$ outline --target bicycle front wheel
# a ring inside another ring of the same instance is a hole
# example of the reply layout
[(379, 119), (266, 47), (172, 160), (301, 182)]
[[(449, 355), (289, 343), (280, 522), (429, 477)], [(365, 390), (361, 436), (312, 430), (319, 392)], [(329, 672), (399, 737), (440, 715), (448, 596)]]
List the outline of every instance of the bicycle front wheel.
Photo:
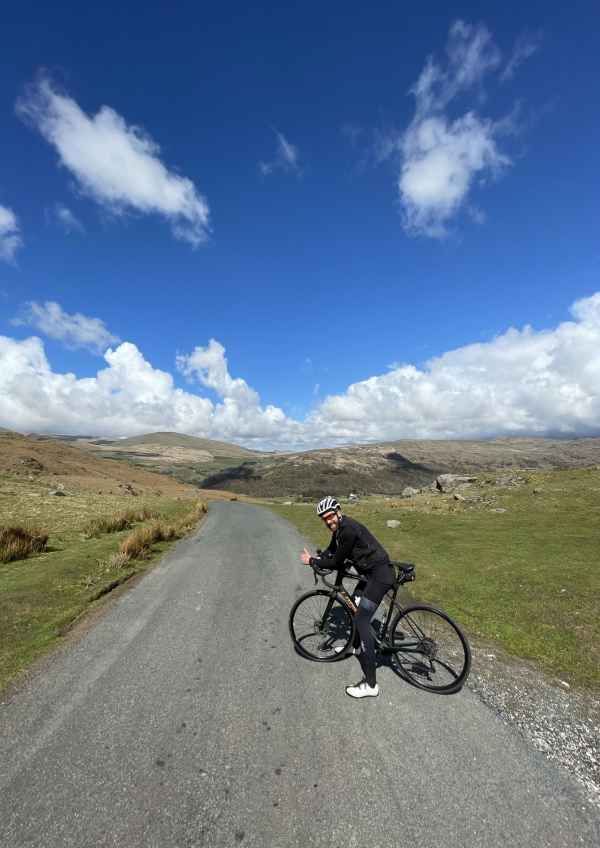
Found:
[(320, 662), (332, 662), (343, 658), (346, 650), (352, 643), (354, 635), (354, 622), (349, 610), (328, 591), (318, 589), (307, 593), (297, 600), (290, 611), (289, 622), (290, 634), (295, 647), (306, 658)]
[(400, 672), (416, 686), (427, 690), (448, 694), (453, 693), (461, 689), (469, 674), (471, 662), (471, 652), (466, 638), (459, 628), (445, 612), (426, 605), (414, 605), (400, 612), (391, 625), (390, 646)]

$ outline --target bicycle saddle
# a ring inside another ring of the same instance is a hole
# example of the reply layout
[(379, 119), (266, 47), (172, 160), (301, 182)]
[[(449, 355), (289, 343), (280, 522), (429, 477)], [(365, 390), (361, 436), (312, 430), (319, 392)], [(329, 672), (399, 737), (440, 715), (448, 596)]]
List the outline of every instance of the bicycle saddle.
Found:
[(406, 562), (391, 561), (391, 565), (395, 568), (399, 578), (404, 582), (405, 581), (414, 580), (415, 574), (415, 564)]

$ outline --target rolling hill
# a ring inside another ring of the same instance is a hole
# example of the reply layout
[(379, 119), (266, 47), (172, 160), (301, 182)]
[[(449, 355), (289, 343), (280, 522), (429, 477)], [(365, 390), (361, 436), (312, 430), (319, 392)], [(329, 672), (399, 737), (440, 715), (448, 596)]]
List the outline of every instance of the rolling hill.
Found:
[(401, 440), (378, 444), (354, 445), (305, 451), (270, 453), (254, 451), (229, 443), (166, 432), (146, 434), (127, 439), (112, 440), (78, 437), (70, 443), (73, 447), (99, 458), (126, 460), (136, 466), (164, 474), (205, 489), (216, 489), (254, 496), (315, 498), (327, 490), (338, 494), (399, 494), (407, 486), (419, 488), (430, 484), (440, 472), (475, 473), (489, 469), (517, 468), (550, 469), (585, 467), (600, 465), (600, 438), (560, 439), (532, 438), (503, 438), (484, 440)]

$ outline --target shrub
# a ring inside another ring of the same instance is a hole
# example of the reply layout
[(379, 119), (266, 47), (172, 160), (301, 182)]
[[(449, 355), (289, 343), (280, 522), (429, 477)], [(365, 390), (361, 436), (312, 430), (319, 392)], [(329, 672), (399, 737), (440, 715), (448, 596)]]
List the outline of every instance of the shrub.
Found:
[(33, 553), (38, 553), (46, 549), (48, 534), (38, 529), (27, 529), (21, 526), (5, 526), (0, 528), (0, 561), (4, 562), (8, 562), (25, 558)]

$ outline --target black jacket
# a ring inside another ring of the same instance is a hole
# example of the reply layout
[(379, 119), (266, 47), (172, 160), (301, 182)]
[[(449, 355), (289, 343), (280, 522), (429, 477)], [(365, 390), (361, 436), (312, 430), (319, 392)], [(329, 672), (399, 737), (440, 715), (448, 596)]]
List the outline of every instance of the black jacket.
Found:
[(366, 527), (354, 519), (344, 515), (341, 519), (338, 529), (332, 536), (331, 542), (326, 550), (318, 558), (311, 558), (311, 563), (320, 567), (335, 570), (343, 569), (345, 560), (350, 559), (359, 573), (367, 575), (378, 565), (384, 563), (389, 563), (390, 559), (388, 553)]

